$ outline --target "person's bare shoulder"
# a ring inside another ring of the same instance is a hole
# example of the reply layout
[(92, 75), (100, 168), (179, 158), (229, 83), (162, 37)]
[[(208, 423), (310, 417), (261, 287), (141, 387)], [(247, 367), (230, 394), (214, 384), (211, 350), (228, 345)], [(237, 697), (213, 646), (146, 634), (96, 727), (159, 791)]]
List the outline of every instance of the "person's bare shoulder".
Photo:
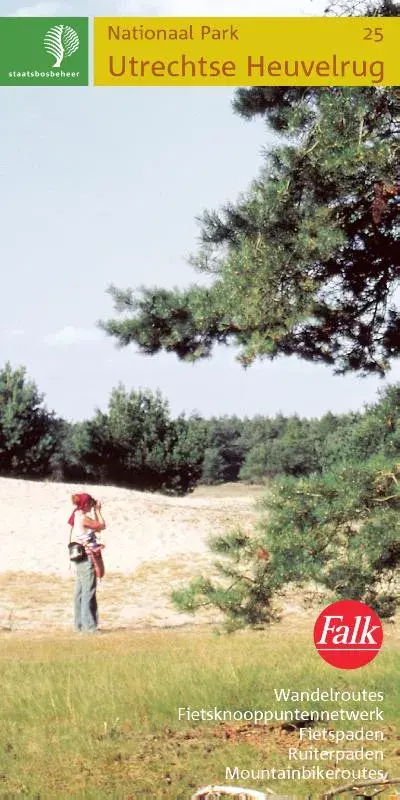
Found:
[(102, 523), (89, 517), (85, 516), (83, 520), (83, 523), (84, 527), (94, 531), (100, 531), (105, 529), (105, 524)]

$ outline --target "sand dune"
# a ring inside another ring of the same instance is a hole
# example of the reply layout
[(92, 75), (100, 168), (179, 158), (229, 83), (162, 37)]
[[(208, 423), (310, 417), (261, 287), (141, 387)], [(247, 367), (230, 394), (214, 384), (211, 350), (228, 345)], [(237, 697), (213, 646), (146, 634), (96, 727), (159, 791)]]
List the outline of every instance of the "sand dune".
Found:
[(24, 632), (41, 631), (57, 628), (71, 628), (74, 584), (74, 566), (69, 563), (67, 548), (70, 530), (67, 521), (72, 509), (70, 497), (73, 491), (88, 491), (102, 502), (107, 529), (104, 534), (106, 575), (99, 587), (100, 620), (102, 629), (178, 626), (214, 619), (216, 614), (197, 617), (179, 614), (171, 605), (169, 598), (171, 588), (186, 582), (194, 575), (209, 569), (212, 557), (207, 547), (207, 537), (234, 528), (240, 524), (250, 531), (256, 519), (254, 503), (257, 492), (244, 487), (226, 486), (214, 489), (201, 488), (185, 498), (175, 498), (105, 486), (73, 486), (59, 483), (26, 481), (2, 478), (0, 482), (0, 629)]
[(182, 499), (106, 486), (77, 487), (60, 483), (27, 481), (1, 478), (0, 483), (0, 545), (1, 551), (0, 572), (21, 571), (63, 575), (69, 575), (67, 549), (69, 529), (67, 521), (72, 509), (70, 497), (73, 491), (88, 491), (103, 502), (103, 512), (107, 527), (103, 537), (106, 547), (104, 555), (108, 572), (131, 573), (141, 564), (183, 554), (186, 558), (207, 552), (206, 539), (210, 534), (220, 532), (240, 522), (250, 525), (254, 517), (254, 501), (252, 495), (220, 496), (203, 496), (189, 495)]

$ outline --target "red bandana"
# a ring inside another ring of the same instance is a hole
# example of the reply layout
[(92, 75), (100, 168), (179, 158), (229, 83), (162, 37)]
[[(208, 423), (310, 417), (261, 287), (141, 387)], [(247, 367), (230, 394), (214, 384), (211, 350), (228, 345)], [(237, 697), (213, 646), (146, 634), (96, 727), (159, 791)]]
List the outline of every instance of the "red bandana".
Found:
[(77, 495), (78, 499), (78, 503), (75, 504), (75, 507), (69, 519), (68, 520), (68, 524), (72, 526), (74, 525), (74, 520), (76, 511), (83, 511), (84, 507), (88, 504), (88, 501), (93, 501), (93, 499), (90, 495), (85, 493), (80, 493), (82, 494)]

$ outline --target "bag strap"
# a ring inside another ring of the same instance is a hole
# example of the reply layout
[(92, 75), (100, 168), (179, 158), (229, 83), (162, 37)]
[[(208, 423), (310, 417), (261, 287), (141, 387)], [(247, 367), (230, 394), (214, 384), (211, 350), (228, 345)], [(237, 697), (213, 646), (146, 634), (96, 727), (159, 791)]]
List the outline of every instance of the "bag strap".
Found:
[[(73, 526), (70, 526), (70, 532), (68, 548), (68, 550), (71, 544), (72, 534)], [(69, 559), (69, 572), (71, 569), (71, 562)]]

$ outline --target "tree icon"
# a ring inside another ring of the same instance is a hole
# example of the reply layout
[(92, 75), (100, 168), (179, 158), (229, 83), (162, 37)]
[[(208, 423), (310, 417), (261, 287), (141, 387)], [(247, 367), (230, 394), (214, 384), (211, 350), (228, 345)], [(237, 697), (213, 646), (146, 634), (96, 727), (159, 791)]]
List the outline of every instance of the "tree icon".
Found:
[(49, 29), (44, 38), (44, 44), (46, 51), (52, 55), (56, 60), (52, 66), (57, 68), (61, 66), (62, 61), (66, 58), (74, 54), (79, 49), (79, 37), (75, 29), (68, 25), (60, 24)]

